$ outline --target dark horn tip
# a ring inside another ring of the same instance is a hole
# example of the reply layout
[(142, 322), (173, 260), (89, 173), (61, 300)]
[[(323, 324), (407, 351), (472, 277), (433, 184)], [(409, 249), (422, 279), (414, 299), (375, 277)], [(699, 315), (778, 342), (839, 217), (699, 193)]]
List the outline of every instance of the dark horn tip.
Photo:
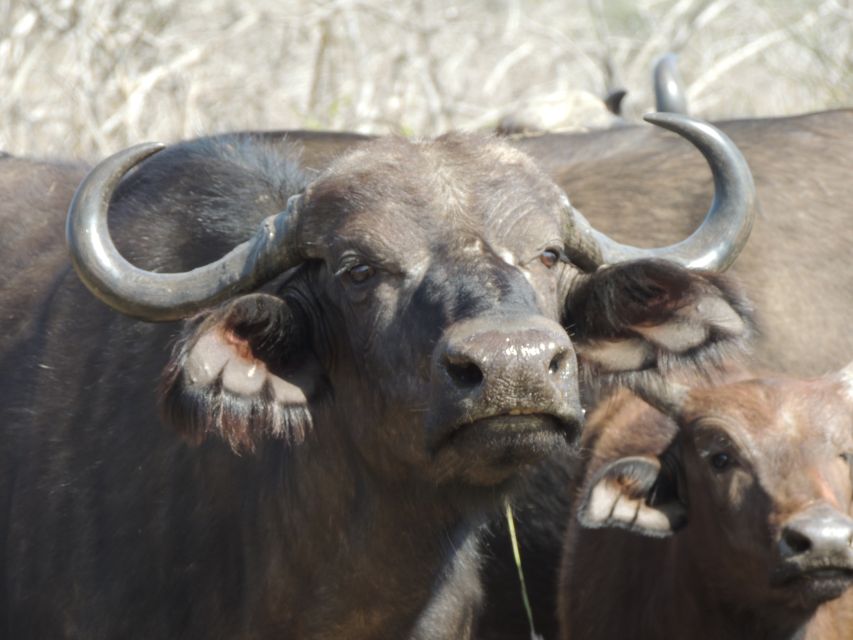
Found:
[(686, 136), (686, 131), (691, 130), (697, 134), (708, 137), (715, 140), (723, 140), (730, 144), (732, 144), (724, 133), (705, 120), (681, 113), (673, 112), (655, 112), (644, 115), (643, 119), (653, 125), (669, 130), (682, 136)]
[(159, 152), (165, 148), (167, 144), (160, 142), (144, 142), (130, 147), (123, 151), (118, 153), (113, 157), (126, 161), (121, 164), (129, 164), (128, 168), (134, 166), (149, 157)]
[[(114, 188), (127, 172), (147, 158), (161, 151), (167, 146), (163, 143), (157, 142), (146, 142), (129, 147), (110, 156), (94, 167), (82, 182), (75, 197), (75, 202), (80, 194), (82, 195), (90, 189)], [(72, 208), (69, 213), (76, 208), (72, 202)]]
[(659, 70), (662, 72), (667, 71), (665, 72), (673, 73), (677, 72), (678, 54), (671, 51), (659, 56), (655, 61), (653, 65), (654, 70)]

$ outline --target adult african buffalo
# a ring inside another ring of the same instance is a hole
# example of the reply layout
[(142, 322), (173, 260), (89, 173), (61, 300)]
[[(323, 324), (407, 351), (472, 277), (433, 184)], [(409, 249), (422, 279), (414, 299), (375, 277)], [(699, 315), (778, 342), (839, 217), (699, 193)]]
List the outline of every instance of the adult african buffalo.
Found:
[[(840, 368), (853, 349), (849, 318), (853, 316), (853, 279), (851, 205), (853, 197), (853, 110), (840, 110), (793, 117), (727, 121), (715, 124), (741, 148), (752, 170), (761, 207), (749, 242), (730, 271), (739, 278), (757, 310), (760, 330), (755, 340), (754, 367), (799, 375), (815, 375)], [(570, 195), (572, 202), (596, 227), (616, 238), (636, 238), (655, 246), (673, 241), (694, 225), (707, 205), (708, 174), (686, 144), (670, 136), (640, 127), (627, 127), (583, 134), (552, 134), (515, 140), (511, 142), (527, 153)], [(537, 630), (547, 638), (556, 638), (556, 598), (557, 571), (569, 506), (564, 489), (571, 480), (574, 458), (561, 457), (542, 465), (529, 479), (530, 489), (514, 505), (526, 579)], [(482, 625), (486, 639), (516, 638), (529, 633), (518, 586), (517, 572), (505, 525), (498, 521), (486, 541), (489, 560), (485, 565), (486, 609)]]
[(817, 380), (753, 376), (737, 369), (712, 385), (698, 383), (680, 384), (649, 378), (637, 391), (651, 406), (622, 391), (590, 415), (582, 440), (587, 460), (580, 480), (567, 489), (575, 501), (568, 525), (560, 584), (561, 637), (600, 640), (683, 638), (850, 640), (853, 636), (853, 464), (853, 363), (843, 371)]
[[(160, 151), (157, 145), (138, 146), (101, 162), (81, 185), (69, 210), (68, 239), (78, 277), (55, 239), (28, 232), (61, 221), (38, 173), (0, 200), (0, 225), (16, 229), (14, 241), (0, 240), (3, 269), (0, 314), (14, 327), (0, 347), (2, 558), (0, 628), (7, 637), (308, 638), (469, 638), (479, 600), (477, 539), (479, 525), (524, 469), (576, 438), (580, 415), (575, 351), (586, 352), (590, 376), (667, 365), (712, 363), (751, 331), (742, 299), (710, 274), (686, 270), (676, 262), (720, 270), (732, 260), (749, 232), (753, 196), (750, 175), (735, 148), (706, 125), (670, 116), (659, 121), (688, 137), (708, 156), (718, 181), (709, 219), (685, 244), (630, 255), (663, 258), (599, 266), (625, 258), (625, 248), (592, 231), (557, 188), (526, 156), (499, 141), (457, 133), (422, 143), (388, 139), (365, 142), (310, 180), (289, 144), (249, 134), (191, 141)], [(155, 388), (159, 377), (162, 415), (193, 447), (161, 427)], [(35, 255), (37, 270), (15, 270)], [(574, 325), (571, 341), (563, 327), (569, 317)]]

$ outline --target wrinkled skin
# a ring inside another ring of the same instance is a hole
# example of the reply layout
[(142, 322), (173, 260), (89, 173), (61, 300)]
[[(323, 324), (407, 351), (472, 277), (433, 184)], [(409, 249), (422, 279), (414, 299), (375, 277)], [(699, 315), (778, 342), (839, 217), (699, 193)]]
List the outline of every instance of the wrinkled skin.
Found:
[[(0, 224), (21, 229), (2, 259), (17, 265), (38, 254), (40, 269), (3, 283), (0, 312), (14, 321), (0, 349), (0, 405), (4, 558), (0, 626), (8, 637), (470, 638), (480, 600), (478, 530), (524, 471), (555, 449), (569, 452), (579, 422), (577, 350), (587, 355), (590, 376), (631, 373), (609, 349), (642, 328), (659, 328), (637, 354), (616, 352), (644, 367), (713, 364), (748, 337), (752, 326), (742, 296), (722, 278), (656, 262), (628, 264), (585, 274), (561, 257), (567, 210), (564, 196), (525, 156), (497, 142), (456, 134), (432, 142), (376, 141), (337, 161), (319, 178), (282, 139), (242, 135), (184, 143), (157, 154), (125, 179), (112, 200), (110, 224), (122, 254), (146, 269), (178, 271), (209, 263), (251, 234), (261, 219), (284, 209), (290, 196), (304, 190), (297, 230), (305, 261), (258, 292), (236, 298), (178, 324), (142, 324), (113, 313), (82, 288), (56, 239), (29, 232), (63, 223), (45, 181), (58, 169), (50, 164), (28, 169), (41, 191), (14, 186), (0, 205)], [(678, 337), (686, 325), (699, 341), (686, 345)]]
[(817, 638), (831, 640), (853, 637), (853, 366), (848, 370), (817, 380), (773, 378), (750, 379), (744, 373), (730, 374), (728, 383), (690, 389), (672, 420), (627, 393), (618, 395), (591, 415), (584, 442), (591, 452), (581, 479), (570, 490), (576, 498), (568, 529), (560, 587), (562, 638)]

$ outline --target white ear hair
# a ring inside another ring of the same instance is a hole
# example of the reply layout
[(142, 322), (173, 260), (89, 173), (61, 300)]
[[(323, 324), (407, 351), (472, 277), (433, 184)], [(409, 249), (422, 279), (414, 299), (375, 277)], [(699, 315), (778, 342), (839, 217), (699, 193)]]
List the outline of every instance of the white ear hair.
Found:
[(190, 386), (199, 388), (213, 386), (219, 379), (223, 388), (239, 396), (248, 397), (260, 396), (264, 391), (265, 385), (269, 387), (273, 399), (284, 405), (301, 404), (307, 403), (307, 393), (313, 392), (313, 383), (306, 381), (300, 387), (273, 374), (264, 362), (250, 354), (243, 353), (226, 339), (221, 331), (211, 330), (202, 335), (190, 351), (184, 365), (186, 379)]
[(629, 456), (609, 463), (588, 481), (582, 494), (577, 516), (582, 526), (586, 528), (617, 528), (652, 537), (667, 537), (686, 524), (687, 516), (685, 504), (678, 499), (673, 490), (665, 491), (667, 497), (663, 500), (654, 500), (655, 489), (661, 481), (661, 461), (655, 456)]

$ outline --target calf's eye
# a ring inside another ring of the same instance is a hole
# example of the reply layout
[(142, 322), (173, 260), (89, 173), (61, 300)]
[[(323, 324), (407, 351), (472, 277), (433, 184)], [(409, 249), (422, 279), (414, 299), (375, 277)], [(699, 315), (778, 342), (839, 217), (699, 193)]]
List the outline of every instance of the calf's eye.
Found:
[(540, 257), (540, 261), (549, 269), (556, 265), (560, 258), (560, 255), (558, 251), (551, 249), (546, 249), (541, 253)]
[(723, 471), (730, 467), (733, 461), (730, 455), (723, 452), (714, 454), (710, 458), (710, 464), (715, 471)]
[(365, 282), (375, 274), (375, 268), (370, 265), (364, 264), (359, 264), (354, 266), (347, 271), (347, 275), (352, 282), (356, 284), (360, 284)]

